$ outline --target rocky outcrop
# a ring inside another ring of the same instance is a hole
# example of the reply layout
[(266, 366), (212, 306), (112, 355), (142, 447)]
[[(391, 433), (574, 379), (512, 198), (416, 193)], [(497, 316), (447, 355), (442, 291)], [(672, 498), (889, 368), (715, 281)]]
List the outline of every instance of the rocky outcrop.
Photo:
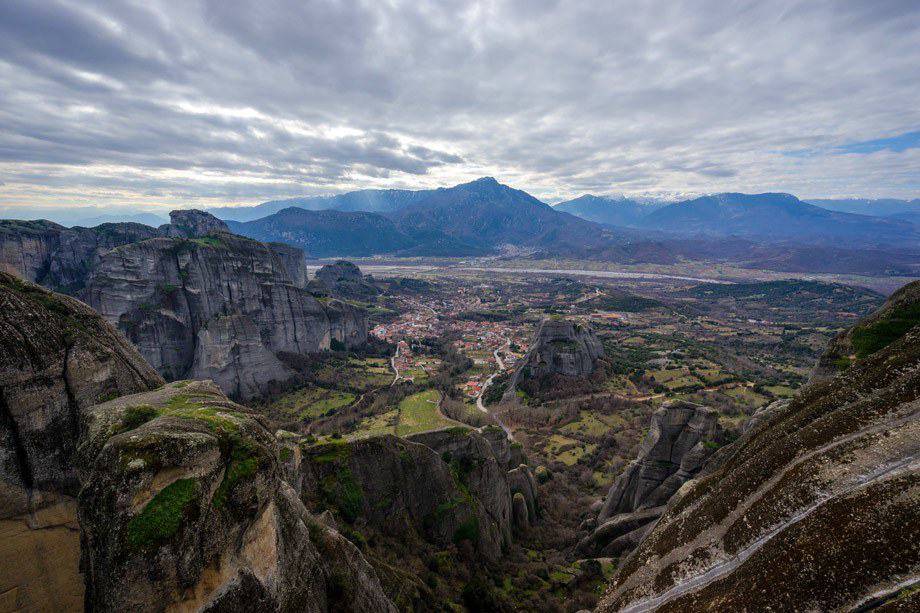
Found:
[(815, 382), (827, 381), (846, 369), (857, 360), (868, 356), (901, 337), (920, 322), (920, 282), (915, 282), (906, 285), (891, 295), (884, 305), (877, 311), (863, 319), (859, 324), (842, 332), (833, 339), (826, 350), (818, 360), (812, 374), (810, 381)]
[[(891, 610), (911, 610), (917, 608), (920, 561), (920, 378), (920, 327), (915, 325), (861, 357), (858, 349), (851, 364), (834, 378), (805, 386), (786, 407), (778, 406), (706, 465), (697, 478), (683, 487), (613, 579), (599, 611), (820, 610), (848, 610), (884, 606)], [(855, 327), (871, 328), (879, 316), (872, 316)], [(918, 283), (900, 295), (917, 295)], [(901, 304), (912, 309), (919, 303), (913, 298)]]
[[(297, 485), (307, 506), (315, 511), (331, 509), (345, 522), (359, 521), (387, 534), (417, 537), (441, 547), (468, 539), (483, 558), (497, 560), (511, 540), (513, 491), (509, 483), (507, 467), (499, 463), (489, 443), (475, 431), (463, 427), (417, 435), (404, 439), (388, 435), (349, 442), (302, 446), (299, 468), (301, 477)], [(527, 521), (533, 520), (525, 504)]]
[(194, 209), (170, 211), (170, 219), (171, 223), (161, 226), (160, 231), (162, 235), (172, 237), (195, 238), (202, 238), (212, 235), (231, 232), (228, 226), (218, 218), (206, 212)]
[(154, 388), (162, 384), (162, 380), (126, 341), (87, 306), (71, 298), (57, 294), (8, 274), (0, 273), (0, 451), (0, 516), (9, 517), (40, 507), (47, 500), (54, 502), (61, 495), (76, 495), (79, 485), (72, 458), (78, 440), (80, 411), (107, 398)]
[(339, 298), (357, 300), (372, 300), (382, 291), (373, 284), (371, 279), (365, 277), (361, 272), (358, 266), (346, 260), (340, 260), (332, 264), (325, 265), (316, 271), (314, 280), (310, 286), (311, 290), (320, 293), (324, 293)]
[(17, 221), (5, 220), (0, 222), (0, 270), (16, 275), (58, 291), (73, 294), (81, 290), (92, 264), (94, 255), (99, 251), (157, 236), (158, 231), (142, 224), (130, 223), (108, 223), (92, 228), (73, 227), (69, 229), (49, 221)]
[(566, 319), (550, 318), (542, 321), (530, 349), (515, 371), (504, 395), (506, 401), (514, 397), (518, 385), (530, 380), (539, 382), (557, 376), (572, 378), (586, 377), (594, 371), (596, 360), (604, 355), (603, 345), (589, 327)]
[(128, 342), (85, 305), (65, 296), (59, 295), (0, 271), (0, 535), (0, 608), (7, 610), (77, 610), (82, 603), (83, 587), (78, 570), (79, 542), (75, 499), (80, 486), (73, 456), (78, 443), (80, 412), (103, 399), (154, 388), (164, 383)]
[(84, 411), (84, 436), (80, 449), (84, 486), (78, 500), (87, 609), (98, 611), (151, 611), (174, 610), (226, 611), (263, 610), (288, 611), (396, 611), (383, 592), (374, 570), (352, 544), (308, 513), (291, 488), (280, 478), (278, 445), (259, 415), (231, 402), (210, 382), (177, 382), (152, 392), (123, 397)]
[(287, 247), (279, 252), (275, 247), (230, 234), (221, 233), (202, 238), (158, 238), (126, 245), (98, 254), (84, 292), (86, 301), (123, 332), (149, 362), (167, 379), (205, 378), (214, 380), (223, 390), (235, 398), (249, 399), (290, 378), (294, 373), (278, 359), (281, 353), (305, 354), (328, 349), (333, 340), (351, 348), (366, 341), (366, 312), (336, 300), (322, 304), (296, 283), (305, 276), (302, 258), (295, 264)]
[(641, 532), (626, 536), (635, 531), (642, 531), (663, 512), (664, 506), (680, 487), (698, 473), (706, 460), (719, 445), (721, 434), (716, 411), (685, 401), (672, 401), (665, 404), (653, 414), (649, 431), (643, 440), (636, 459), (624, 470), (611, 487), (598, 514), (593, 532), (579, 543), (577, 549), (586, 555), (599, 553), (608, 556), (618, 556), (638, 542)]

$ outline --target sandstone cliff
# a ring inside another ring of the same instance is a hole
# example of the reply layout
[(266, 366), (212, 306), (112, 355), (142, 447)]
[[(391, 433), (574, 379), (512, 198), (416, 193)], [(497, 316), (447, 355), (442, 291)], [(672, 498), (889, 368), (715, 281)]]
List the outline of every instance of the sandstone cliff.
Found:
[(120, 245), (155, 237), (159, 234), (156, 229), (136, 223), (108, 223), (92, 228), (67, 228), (48, 221), (27, 221), (1, 220), (0, 225), (0, 270), (11, 273), (58, 291), (74, 294), (82, 288), (93, 261), (93, 257), (99, 250), (110, 249)]
[(84, 413), (84, 436), (80, 449), (83, 471), (79, 511), (87, 609), (102, 611), (151, 611), (174, 610), (229, 611), (267, 610), (282, 611), (396, 611), (381, 589), (376, 573), (352, 544), (310, 515), (280, 475), (278, 445), (258, 414), (231, 402), (210, 382), (177, 382), (151, 392), (124, 397), (93, 407)]
[(295, 284), (288, 271), (289, 263), (270, 246), (226, 233), (195, 239), (159, 238), (125, 245), (98, 255), (84, 292), (87, 302), (124, 333), (154, 367), (168, 379), (210, 378), (229, 394), (245, 400), (265, 392), (273, 383), (281, 383), (293, 374), (277, 357), (281, 352), (305, 354), (328, 349), (333, 338), (348, 348), (366, 341), (366, 320), (363, 310), (334, 301), (323, 304)]
[(84, 304), (4, 273), (0, 273), (0, 413), (0, 514), (6, 516), (23, 512), (41, 505), (44, 498), (59, 494), (76, 495), (79, 486), (72, 459), (79, 434), (79, 412), (107, 398), (157, 387), (164, 382), (124, 339)]
[(589, 327), (568, 320), (552, 318), (542, 321), (528, 352), (515, 371), (510, 381), (504, 396), (505, 400), (513, 398), (518, 385), (528, 381), (548, 381), (557, 376), (571, 378), (586, 377), (595, 370), (595, 361), (604, 355), (603, 345)]
[[(615, 575), (599, 611), (808, 610), (852, 610), (883, 606), (890, 610), (916, 610), (920, 602), (916, 586), (920, 578), (920, 432), (920, 328), (916, 324), (903, 331), (899, 323), (897, 333), (876, 335), (870, 353), (854, 352), (852, 364), (835, 377), (806, 386), (788, 405), (775, 407), (739, 439), (713, 456), (696, 480), (684, 486), (670, 502), (665, 513)], [(917, 308), (920, 283), (913, 283), (892, 298), (910, 311)], [(872, 315), (854, 328), (886, 331), (891, 327), (873, 328), (880, 318)]]
[(721, 434), (718, 424), (718, 414), (711, 409), (685, 401), (672, 401), (665, 404), (653, 414), (649, 430), (642, 442), (636, 460), (630, 464), (612, 485), (598, 514), (593, 532), (579, 543), (577, 549), (585, 555), (600, 554), (606, 556), (618, 556), (634, 547), (652, 522), (660, 516), (665, 505), (681, 486), (698, 473), (706, 460), (718, 446)]
[(0, 271), (0, 536), (0, 591), (3, 607), (15, 610), (73, 610), (81, 605), (83, 591), (78, 569), (79, 548), (74, 499), (80, 486), (73, 456), (78, 443), (80, 411), (104, 399), (155, 388), (164, 382), (123, 338), (87, 306), (71, 298), (59, 295)]

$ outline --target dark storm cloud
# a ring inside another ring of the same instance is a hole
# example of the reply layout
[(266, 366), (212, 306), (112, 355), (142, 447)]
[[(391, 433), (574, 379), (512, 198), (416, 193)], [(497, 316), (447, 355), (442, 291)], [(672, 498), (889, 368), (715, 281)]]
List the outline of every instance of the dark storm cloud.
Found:
[(374, 186), (416, 187), (448, 184), (490, 174), (549, 199), (593, 192), (784, 190), (804, 195), (916, 196), (920, 149), (912, 145), (920, 120), (920, 7), (912, 1), (700, 2), (497, 1), (493, 2), (298, 0), (253, 3), (233, 0), (102, 2), (6, 0), (0, 3), (0, 173), (4, 180), (0, 204), (56, 203), (74, 200), (176, 204), (201, 200), (255, 200)]

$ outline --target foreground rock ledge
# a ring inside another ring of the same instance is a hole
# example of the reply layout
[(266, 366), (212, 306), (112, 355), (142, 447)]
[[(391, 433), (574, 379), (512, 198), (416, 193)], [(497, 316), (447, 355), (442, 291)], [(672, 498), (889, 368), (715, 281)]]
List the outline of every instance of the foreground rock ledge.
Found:
[(212, 382), (176, 382), (155, 391), (119, 398), (84, 411), (84, 437), (79, 451), (85, 471), (79, 503), (83, 568), (86, 576), (86, 608), (98, 611), (224, 610), (325, 611), (396, 611), (381, 589), (376, 574), (357, 549), (334, 530), (314, 519), (279, 475), (278, 446), (259, 415), (228, 400)]

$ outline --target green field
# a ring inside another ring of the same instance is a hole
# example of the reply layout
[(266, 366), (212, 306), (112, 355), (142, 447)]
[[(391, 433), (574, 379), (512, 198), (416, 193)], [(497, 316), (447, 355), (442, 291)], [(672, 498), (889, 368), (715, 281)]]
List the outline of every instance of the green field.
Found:
[(440, 399), (440, 393), (435, 390), (426, 390), (403, 399), (398, 406), (399, 420), (396, 430), (397, 436), (405, 436), (409, 434), (453, 426), (457, 424), (440, 416), (438, 409), (438, 403)]
[(315, 375), (318, 383), (331, 387), (351, 389), (363, 392), (368, 390), (387, 386), (393, 381), (393, 374), (389, 367), (389, 361), (385, 358), (367, 358), (361, 359), (349, 358), (348, 363), (331, 364), (324, 367)]
[(350, 440), (359, 439), (374, 436), (394, 433), (394, 426), (398, 417), (398, 411), (395, 409), (381, 414), (363, 418), (359, 424), (355, 432), (346, 437)]
[[(570, 466), (576, 464), (581, 457), (586, 453), (590, 453), (597, 448), (597, 444), (592, 444), (584, 443), (578, 440), (557, 434), (553, 434), (544, 449), (547, 456), (550, 461), (557, 461)], [(572, 447), (562, 450), (572, 444)]]
[(276, 417), (303, 420), (316, 418), (349, 405), (355, 401), (356, 397), (351, 393), (317, 387), (309, 386), (286, 394), (266, 407), (267, 413)]
[(579, 420), (572, 422), (561, 427), (560, 431), (567, 433), (578, 433), (593, 437), (602, 437), (608, 430), (621, 427), (626, 424), (626, 420), (618, 415), (609, 415), (597, 414), (587, 411), (581, 411)]
[(744, 386), (740, 386), (725, 390), (724, 393), (738, 402), (753, 408), (758, 408), (768, 403), (769, 399), (755, 392), (751, 388)]

